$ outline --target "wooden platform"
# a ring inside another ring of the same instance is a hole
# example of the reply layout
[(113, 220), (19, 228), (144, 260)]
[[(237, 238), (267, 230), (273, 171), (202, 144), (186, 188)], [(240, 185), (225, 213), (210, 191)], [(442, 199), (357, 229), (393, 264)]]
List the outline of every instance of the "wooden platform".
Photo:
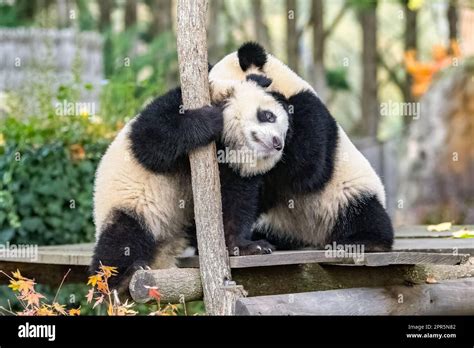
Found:
[[(328, 256), (324, 250), (277, 251), (270, 255), (263, 255), (230, 257), (233, 279), (247, 291), (249, 296), (273, 295), (332, 290), (350, 288), (381, 287), (423, 284), (429, 279), (440, 281), (470, 277), (474, 277), (474, 239), (452, 239), (452, 232), (428, 232), (425, 226), (411, 226), (398, 229), (393, 251), (381, 253), (364, 253), (363, 258), (347, 255), (339, 257)], [(20, 268), (25, 276), (33, 277), (39, 283), (57, 286), (66, 272), (71, 269), (66, 281), (83, 283), (87, 282), (87, 268), (90, 263), (93, 251), (93, 243), (85, 244), (38, 247), (37, 260), (0, 257), (0, 269), (8, 272)], [(133, 299), (138, 302), (149, 301), (148, 286), (159, 286), (163, 302), (177, 303), (183, 295), (187, 301), (199, 300), (203, 297), (197, 257), (178, 258), (179, 269), (140, 271), (136, 272), (130, 283), (130, 289)], [(0, 283), (5, 283), (8, 279), (0, 278)], [(459, 227), (453, 227), (451, 231), (458, 231)]]
[[(363, 259), (340, 257), (333, 258), (326, 256), (325, 250), (278, 251), (268, 255), (240, 256), (230, 258), (231, 268), (241, 268), (311, 263), (324, 263), (373, 266), (419, 264), (427, 263), (453, 265), (463, 263), (469, 255), (474, 255), (474, 238), (460, 239), (452, 238), (452, 232), (428, 232), (425, 226), (410, 226), (399, 228), (396, 232), (396, 237), (392, 253), (366, 253)], [(16, 258), (0, 257), (0, 267), (2, 262), (31, 263), (40, 264), (86, 266), (90, 264), (93, 250), (93, 243), (84, 244), (49, 246), (42, 246), (38, 248), (38, 256), (36, 260), (24, 258)], [(178, 267), (198, 267), (199, 263), (197, 257), (178, 258)], [(461, 227), (453, 226), (452, 231), (458, 231)]]

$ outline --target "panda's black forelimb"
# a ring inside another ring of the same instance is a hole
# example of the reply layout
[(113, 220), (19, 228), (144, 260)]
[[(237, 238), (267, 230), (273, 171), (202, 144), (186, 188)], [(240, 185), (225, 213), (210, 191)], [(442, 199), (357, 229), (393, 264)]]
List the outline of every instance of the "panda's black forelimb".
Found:
[(268, 241), (262, 240), (252, 241), (252, 226), (256, 219), (258, 210), (259, 198), (259, 192), (262, 181), (262, 176), (243, 177), (236, 173), (227, 164), (223, 163), (219, 167), (220, 175), (222, 199), (223, 218), (226, 243), (228, 251), (231, 256), (237, 256), (257, 254), (267, 254), (272, 252), (274, 248)]
[(170, 91), (150, 103), (137, 117), (131, 127), (130, 137), (132, 153), (139, 163), (149, 170), (158, 173), (163, 173), (175, 170), (183, 163), (187, 164), (187, 156), (189, 152), (198, 147), (203, 146), (217, 139), (222, 131), (223, 125), (222, 106), (206, 106), (198, 109), (184, 110), (182, 103), (181, 89), (177, 88)]

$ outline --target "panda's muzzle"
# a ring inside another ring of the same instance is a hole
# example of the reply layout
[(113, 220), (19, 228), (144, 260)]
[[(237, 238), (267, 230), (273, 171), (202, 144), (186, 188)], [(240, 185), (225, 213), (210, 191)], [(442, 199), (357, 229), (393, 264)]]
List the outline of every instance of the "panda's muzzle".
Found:
[(281, 151), (283, 147), (282, 142), (280, 138), (276, 136), (275, 135), (272, 139), (273, 147), (275, 150), (280, 151)]

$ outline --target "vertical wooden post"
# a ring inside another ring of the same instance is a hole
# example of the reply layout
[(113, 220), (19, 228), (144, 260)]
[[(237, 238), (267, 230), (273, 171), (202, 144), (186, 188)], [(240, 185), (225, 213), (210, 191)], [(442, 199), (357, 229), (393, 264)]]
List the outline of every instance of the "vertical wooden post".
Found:
[[(193, 151), (190, 155), (195, 217), (200, 264), (200, 269), (206, 312), (210, 315), (226, 315), (233, 314), (235, 303), (235, 294), (225, 289), (225, 280), (231, 280), (231, 275), (223, 230), (221, 192), (215, 144), (213, 143), (205, 147)], [(177, 44), (181, 86), (184, 109), (190, 109), (198, 108), (210, 104), (206, 34), (206, 22), (207, 0), (179, 0), (177, 15)]]

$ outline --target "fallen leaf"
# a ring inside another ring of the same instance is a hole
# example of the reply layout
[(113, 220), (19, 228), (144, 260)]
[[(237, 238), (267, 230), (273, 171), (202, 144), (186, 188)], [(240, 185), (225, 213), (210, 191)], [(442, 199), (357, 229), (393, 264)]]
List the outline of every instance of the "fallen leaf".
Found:
[(474, 238), (474, 231), (470, 230), (466, 229), (468, 228), (464, 228), (460, 230), (452, 233), (453, 237), (456, 238)]
[(451, 229), (452, 225), (452, 223), (450, 222), (445, 222), (435, 225), (430, 225), (427, 227), (428, 231), (433, 232), (439, 232), (448, 231)]

